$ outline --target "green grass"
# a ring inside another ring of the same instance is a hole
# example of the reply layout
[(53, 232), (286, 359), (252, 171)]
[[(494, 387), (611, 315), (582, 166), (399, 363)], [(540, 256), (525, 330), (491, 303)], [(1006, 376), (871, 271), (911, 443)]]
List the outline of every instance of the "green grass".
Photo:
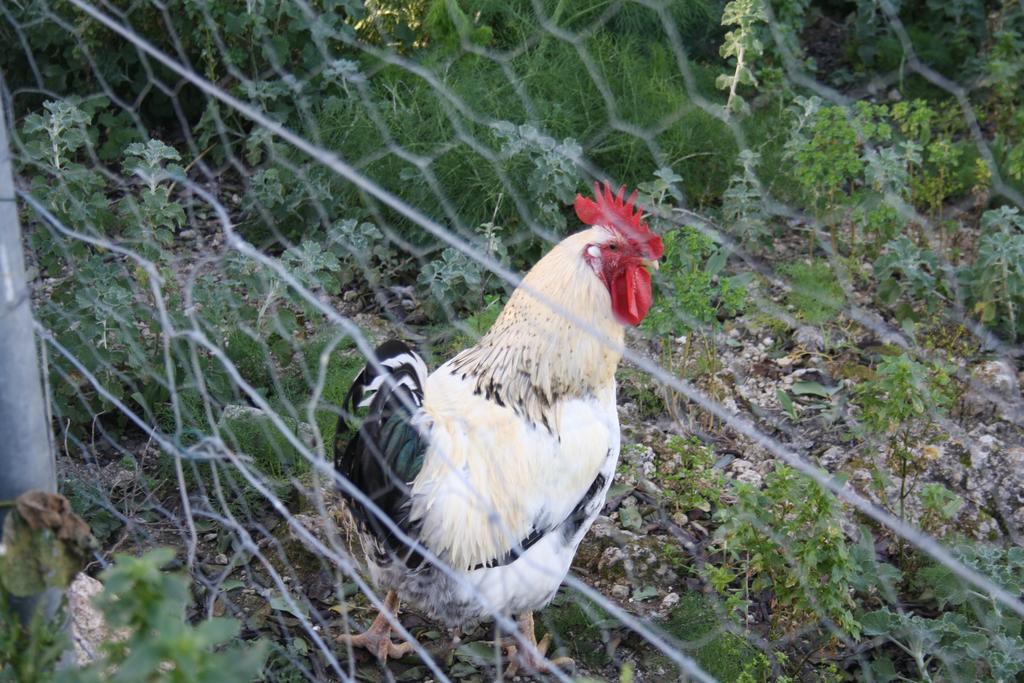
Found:
[[(321, 106), (317, 123), (323, 142), (383, 186), (434, 218), (471, 229), (488, 219), (513, 230), (522, 227), (522, 217), (509, 195), (512, 190), (527, 203), (534, 199), (525, 182), (523, 160), (490, 162), (485, 155), (497, 153), (499, 145), (486, 123), (501, 120), (533, 125), (542, 133), (559, 140), (572, 136), (583, 146), (583, 154), (609, 177), (632, 186), (650, 180), (655, 169), (668, 165), (683, 177), (682, 188), (691, 202), (702, 204), (717, 202), (732, 172), (738, 147), (727, 125), (692, 101), (696, 94), (720, 105), (722, 97), (713, 85), (719, 69), (691, 63), (696, 92), (689, 91), (672, 53), (656, 42), (599, 32), (581, 44), (593, 62), (593, 73), (572, 43), (547, 39), (508, 62), (509, 74), (495, 60), (467, 53), (440, 67), (427, 56), (423, 60), (469, 111), (461, 111), (429, 82), (396, 66), (385, 66), (374, 73), (367, 87), (371, 97), (331, 97)], [(410, 239), (423, 242), (427, 237), (406, 219), (377, 206)], [(345, 184), (339, 182), (332, 197), (342, 206), (357, 206), (366, 200)], [(389, 140), (428, 161), (426, 174), (387, 145)], [(765, 121), (756, 116), (748, 123), (756, 139), (765, 138)], [(504, 187), (498, 174), (505, 170), (513, 188)], [(530, 117), (530, 111), (544, 114), (539, 120)]]
[(799, 318), (810, 325), (819, 326), (831, 321), (842, 309), (845, 304), (845, 295), (842, 288), (836, 279), (827, 260), (814, 260), (809, 263), (797, 262), (785, 265), (778, 270), (788, 279), (792, 289), (786, 296), (786, 301), (796, 308)]
[[(287, 435), (276, 426), (269, 416), (256, 413), (248, 413), (222, 419), (219, 426), (225, 442), (238, 454), (250, 457), (261, 472), (275, 479), (282, 479), (305, 472), (309, 469), (309, 463)], [(299, 428), (299, 421), (279, 414), (279, 418), (293, 437), (302, 440), (302, 432)]]
[(316, 426), (323, 440), (327, 458), (332, 458), (334, 440), (341, 403), (353, 380), (366, 364), (366, 360), (354, 346), (350, 338), (346, 338), (329, 350), (323, 370), (321, 370), (321, 355), (328, 350), (334, 339), (334, 334), (326, 333), (313, 338), (303, 346), (292, 365), (284, 371), (281, 383), (281, 393), (272, 398), (271, 406), (281, 414), (294, 415), (303, 422), (308, 421), (308, 407), (322, 372), (323, 388), (314, 412)]

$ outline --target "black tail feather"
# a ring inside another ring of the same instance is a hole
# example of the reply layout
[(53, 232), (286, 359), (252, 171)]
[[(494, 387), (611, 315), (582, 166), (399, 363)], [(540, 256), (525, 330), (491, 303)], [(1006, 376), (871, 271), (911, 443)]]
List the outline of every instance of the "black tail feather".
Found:
[[(409, 486), (421, 468), (427, 444), (412, 422), (416, 410), (422, 405), (427, 371), (423, 360), (403, 342), (392, 340), (375, 349), (376, 364), (370, 362), (355, 379), (344, 399), (335, 439), (335, 468), (364, 494), (400, 528), (413, 532), (408, 517)], [(399, 542), (373, 511), (351, 497), (345, 496), (357, 521), (374, 536), (382, 547), (401, 556), (404, 562), (412, 562), (418, 555)], [(355, 434), (350, 419), (364, 408), (366, 412)]]

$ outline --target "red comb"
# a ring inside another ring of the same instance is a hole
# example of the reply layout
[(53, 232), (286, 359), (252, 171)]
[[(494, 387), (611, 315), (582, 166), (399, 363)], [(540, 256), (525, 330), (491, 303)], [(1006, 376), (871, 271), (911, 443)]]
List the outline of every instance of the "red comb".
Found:
[(633, 192), (627, 200), (623, 201), (626, 186), (621, 186), (617, 195), (613, 195), (610, 185), (605, 181), (602, 190), (601, 183), (594, 183), (595, 199), (591, 200), (578, 194), (574, 203), (576, 214), (585, 225), (601, 225), (614, 229), (624, 236), (629, 242), (641, 248), (648, 258), (659, 259), (663, 253), (663, 246), (661, 238), (652, 232), (646, 222), (641, 221), (642, 209), (633, 207), (638, 193)]

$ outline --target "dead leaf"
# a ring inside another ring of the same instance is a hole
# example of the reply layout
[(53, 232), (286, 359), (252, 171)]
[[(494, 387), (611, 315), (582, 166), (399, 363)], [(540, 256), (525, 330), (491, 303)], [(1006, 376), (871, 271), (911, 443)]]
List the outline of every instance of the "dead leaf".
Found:
[(87, 524), (71, 510), (70, 504), (63, 496), (42, 491), (28, 491), (15, 501), (15, 508), (5, 517), (0, 554), (0, 582), (9, 594), (19, 597), (26, 597), (38, 594), (49, 588), (67, 588), (74, 577), (84, 566), (97, 544)]

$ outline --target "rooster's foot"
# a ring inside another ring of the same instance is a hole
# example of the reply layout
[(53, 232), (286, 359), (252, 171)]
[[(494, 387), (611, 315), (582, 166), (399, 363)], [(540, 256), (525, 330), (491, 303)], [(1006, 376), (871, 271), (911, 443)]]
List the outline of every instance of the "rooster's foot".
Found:
[(545, 656), (551, 644), (551, 633), (547, 633), (538, 643), (536, 637), (532, 612), (520, 615), (518, 621), (523, 637), (530, 646), (521, 655), (514, 641), (505, 647), (510, 663), (504, 673), (504, 677), (511, 678), (517, 674), (521, 668), (531, 673), (552, 673), (557, 670), (570, 671), (575, 670), (575, 661), (569, 657), (557, 657), (549, 660)]
[(367, 650), (383, 663), (389, 658), (401, 658), (413, 650), (413, 645), (409, 643), (394, 643), (391, 639), (392, 626), (385, 613), (389, 612), (397, 616), (399, 600), (395, 591), (390, 591), (385, 598), (385, 610), (380, 612), (371, 625), (365, 632), (358, 634), (343, 634), (336, 637), (336, 642), (354, 648), (358, 647)]

